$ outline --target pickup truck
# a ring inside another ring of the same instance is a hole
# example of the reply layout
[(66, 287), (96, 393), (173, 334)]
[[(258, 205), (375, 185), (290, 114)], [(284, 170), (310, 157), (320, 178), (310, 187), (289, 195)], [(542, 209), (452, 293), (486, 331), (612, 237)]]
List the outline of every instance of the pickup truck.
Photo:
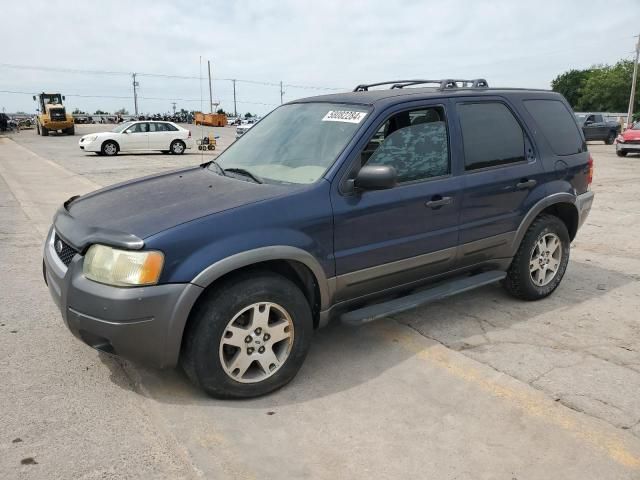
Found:
[(576, 118), (584, 133), (585, 140), (590, 141), (595, 141), (599, 140), (603, 141), (608, 145), (612, 145), (621, 131), (621, 125), (614, 121), (608, 121), (603, 114), (595, 113), (582, 113), (576, 114)]

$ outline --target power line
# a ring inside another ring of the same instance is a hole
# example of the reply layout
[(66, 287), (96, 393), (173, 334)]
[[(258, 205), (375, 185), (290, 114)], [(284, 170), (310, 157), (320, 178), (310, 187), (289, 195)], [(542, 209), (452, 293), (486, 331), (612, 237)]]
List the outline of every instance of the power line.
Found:
[(0, 67), (24, 70), (33, 70), (53, 72), (68, 73), (96, 74), (105, 75), (130, 75), (132, 72), (109, 71), (99, 70), (92, 70), (78, 69), (55, 67), (49, 67), (25, 65), (21, 65), (4, 63), (0, 63)]
[[(28, 70), (54, 72), (64, 73), (83, 74), (108, 75), (123, 75), (130, 76), (133, 72), (98, 70), (80, 69), (57, 67), (50, 67), (30, 65), (23, 65), (4, 63), (0, 63), (0, 67), (22, 70)], [(193, 76), (157, 73), (143, 72), (136, 72), (136, 75), (142, 77), (149, 77), (173, 79), (194, 80), (200, 80), (200, 76)], [(225, 81), (259, 85), (276, 87), (280, 87), (280, 83), (247, 79), (220, 78), (212, 80), (217, 81)], [(349, 90), (346, 88), (291, 84), (286, 84), (283, 86), (294, 88), (316, 90), (327, 90), (338, 91)]]
[[(150, 97), (137, 95), (137, 99), (151, 100), (170, 101), (193, 102), (200, 102), (200, 98), (160, 97)], [(120, 99), (130, 100), (135, 98), (132, 96), (98, 95), (72, 94), (66, 94), (64, 95), (69, 97), (88, 98)], [(279, 104), (251, 101), (245, 101), (237, 100), (237, 103), (244, 104), (272, 106), (276, 106)], [(36, 92), (14, 91), (4, 90), (0, 90), (0, 93), (11, 94), (35, 95), (39, 94)], [(227, 97), (226, 100), (230, 100)]]

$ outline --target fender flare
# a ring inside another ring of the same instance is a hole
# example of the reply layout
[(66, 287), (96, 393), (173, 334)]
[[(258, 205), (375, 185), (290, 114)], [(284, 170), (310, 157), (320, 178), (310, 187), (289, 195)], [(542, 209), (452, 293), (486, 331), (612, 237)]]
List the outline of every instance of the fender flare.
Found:
[(540, 200), (530, 209), (521, 222), (514, 237), (511, 247), (511, 255), (514, 256), (516, 254), (519, 247), (526, 232), (537, 216), (545, 209), (553, 205), (562, 203), (575, 205), (574, 206), (579, 217), (580, 212), (576, 205), (577, 199), (575, 195), (565, 192), (552, 194)]
[(324, 270), (316, 258), (308, 252), (296, 247), (280, 245), (258, 248), (238, 253), (217, 261), (200, 272), (190, 283), (205, 288), (224, 275), (244, 267), (271, 260), (287, 260), (299, 262), (309, 268), (316, 280), (320, 294), (321, 311), (329, 308), (330, 298), (328, 281)]

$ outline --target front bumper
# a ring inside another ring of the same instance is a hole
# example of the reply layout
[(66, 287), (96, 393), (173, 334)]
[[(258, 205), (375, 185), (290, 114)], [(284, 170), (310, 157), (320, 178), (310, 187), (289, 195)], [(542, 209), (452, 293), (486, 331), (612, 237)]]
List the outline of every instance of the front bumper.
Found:
[(578, 211), (578, 229), (582, 226), (586, 220), (590, 212), (593, 203), (594, 197), (594, 192), (588, 191), (584, 193), (576, 196), (576, 202), (575, 204)]
[(616, 151), (638, 152), (640, 152), (640, 144), (635, 144), (616, 142)]
[(130, 359), (150, 366), (163, 368), (175, 366), (178, 361), (183, 331), (190, 311), (203, 288), (192, 284), (169, 284), (146, 287), (122, 288), (97, 283), (85, 278), (82, 272), (83, 256), (77, 253), (67, 267), (59, 259), (53, 246), (54, 232), (51, 228), (44, 249), (44, 276), (52, 297), (61, 312), (64, 323), (75, 336), (93, 348)]
[(82, 137), (79, 141), (79, 148), (85, 151), (95, 152), (99, 152), (101, 148), (101, 143), (97, 139), (92, 141), (87, 141), (83, 138)]

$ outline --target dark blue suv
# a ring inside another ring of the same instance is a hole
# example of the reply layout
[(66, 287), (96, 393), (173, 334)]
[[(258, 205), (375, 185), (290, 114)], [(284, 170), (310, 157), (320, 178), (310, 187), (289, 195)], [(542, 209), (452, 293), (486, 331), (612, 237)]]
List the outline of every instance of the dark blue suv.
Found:
[(358, 86), (353, 92), (296, 100), (274, 110), (215, 160), (202, 165), (122, 183), (65, 202), (56, 215), (44, 249), (44, 278), (70, 332), (92, 347), (157, 367), (182, 366), (191, 380), (214, 397), (250, 397), (270, 392), (293, 379), (308, 352), (313, 331), (333, 318), (356, 325), (499, 280), (512, 295), (525, 300), (538, 300), (552, 293), (566, 272), (571, 242), (591, 209), (593, 164), (582, 133), (564, 97), (548, 91), (488, 88), (486, 81), (478, 80), (410, 80)]

